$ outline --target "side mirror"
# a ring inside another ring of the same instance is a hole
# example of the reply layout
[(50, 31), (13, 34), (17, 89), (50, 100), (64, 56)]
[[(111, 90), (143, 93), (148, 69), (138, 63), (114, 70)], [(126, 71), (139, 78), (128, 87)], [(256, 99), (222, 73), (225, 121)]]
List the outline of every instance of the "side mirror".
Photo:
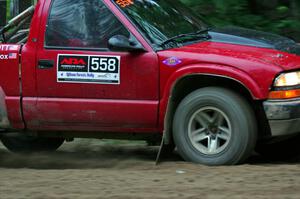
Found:
[(111, 37), (108, 42), (109, 49), (113, 51), (130, 52), (145, 52), (145, 50), (141, 44), (136, 41), (132, 41), (126, 37), (122, 35), (116, 35), (112, 37)]

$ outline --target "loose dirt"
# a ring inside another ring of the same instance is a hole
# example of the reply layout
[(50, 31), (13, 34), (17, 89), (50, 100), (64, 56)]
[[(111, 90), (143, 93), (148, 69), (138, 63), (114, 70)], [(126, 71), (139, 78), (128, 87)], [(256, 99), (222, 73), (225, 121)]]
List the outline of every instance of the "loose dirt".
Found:
[(74, 142), (65, 144), (56, 153), (45, 153), (30, 155), (18, 155), (9, 153), (0, 144), (0, 199), (7, 199), (28, 198), (33, 199), (78, 198), (83, 199), (88, 198), (119, 199), (152, 199), (175, 198), (185, 199), (202, 198), (224, 198), (228, 199), (243, 198), (300, 198), (300, 157), (284, 162), (271, 162), (254, 155), (244, 165), (227, 167), (208, 167), (185, 162), (175, 153), (156, 167), (154, 162), (158, 147), (148, 147), (142, 142), (123, 142), (91, 140), (84, 140), (80, 139)]

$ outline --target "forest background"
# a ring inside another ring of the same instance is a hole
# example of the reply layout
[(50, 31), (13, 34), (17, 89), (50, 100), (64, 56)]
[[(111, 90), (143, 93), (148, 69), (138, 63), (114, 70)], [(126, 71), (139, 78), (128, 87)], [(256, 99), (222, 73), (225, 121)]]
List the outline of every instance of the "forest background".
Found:
[[(224, 26), (231, 25), (238, 26), (270, 32), (276, 33), (282, 35), (292, 38), (300, 42), (300, 0), (180, 0), (194, 10), (198, 14), (204, 15), (208, 22), (216, 26)], [(36, 0), (0, 0), (0, 26), (3, 26), (8, 19), (18, 12), (23, 10)], [(13, 10), (12, 4), (18, 2), (17, 10)]]

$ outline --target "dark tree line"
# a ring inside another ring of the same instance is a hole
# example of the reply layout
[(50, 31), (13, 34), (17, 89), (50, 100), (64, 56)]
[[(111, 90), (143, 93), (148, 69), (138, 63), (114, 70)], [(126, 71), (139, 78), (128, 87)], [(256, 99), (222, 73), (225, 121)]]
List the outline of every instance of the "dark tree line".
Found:
[(293, 38), (300, 42), (300, 0), (225, 0), (209, 0), (211, 1), (203, 0), (180, 0), (193, 8), (198, 13), (205, 15), (208, 20), (215, 25), (221, 26), (228, 25), (233, 25), (240, 26), (277, 33), (283, 35)]
[(10, 17), (14, 16), (21, 12), (27, 8), (34, 2), (37, 0), (0, 0), (0, 27), (4, 25)]
[[(300, 41), (300, 0), (180, 0), (189, 6), (198, 13), (206, 16), (209, 21), (216, 26), (233, 25), (272, 32), (290, 37)], [(7, 19), (6, 18), (11, 13), (13, 13), (10, 6), (10, 2), (19, 2), (18, 10), (21, 11), (34, 0), (8, 0), (6, 1), (0, 1), (0, 26), (4, 25)]]
[(6, 20), (6, 14), (7, 16), (6, 12), (6, 8), (7, 10), (6, 5), (7, 5), (5, 1), (0, 1), (0, 27), (4, 25)]

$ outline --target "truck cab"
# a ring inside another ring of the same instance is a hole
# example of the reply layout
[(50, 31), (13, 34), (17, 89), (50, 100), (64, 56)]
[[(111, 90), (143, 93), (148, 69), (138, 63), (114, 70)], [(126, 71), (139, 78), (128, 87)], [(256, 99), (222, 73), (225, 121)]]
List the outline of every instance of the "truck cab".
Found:
[[(241, 163), (252, 153), (257, 145), (272, 140), (292, 137), (300, 132), (300, 47), (294, 41), (277, 35), (234, 27), (216, 28), (206, 23), (204, 19), (196, 14), (177, 1), (133, 0), (95, 0), (87, 1), (39, 0), (37, 4), (22, 15), (25, 19), (12, 25), (16, 30), (24, 20), (30, 18), (31, 24), (27, 35), (16, 42), (17, 37), (10, 34), (14, 31), (2, 32), (4, 40), (0, 47), (0, 114), (1, 140), (6, 147), (13, 152), (55, 150), (66, 140), (79, 137), (128, 139), (163, 140), (163, 146), (172, 150), (176, 147), (177, 151), (185, 160), (208, 165), (229, 165)], [(259, 148), (264, 152), (264, 147)]]

